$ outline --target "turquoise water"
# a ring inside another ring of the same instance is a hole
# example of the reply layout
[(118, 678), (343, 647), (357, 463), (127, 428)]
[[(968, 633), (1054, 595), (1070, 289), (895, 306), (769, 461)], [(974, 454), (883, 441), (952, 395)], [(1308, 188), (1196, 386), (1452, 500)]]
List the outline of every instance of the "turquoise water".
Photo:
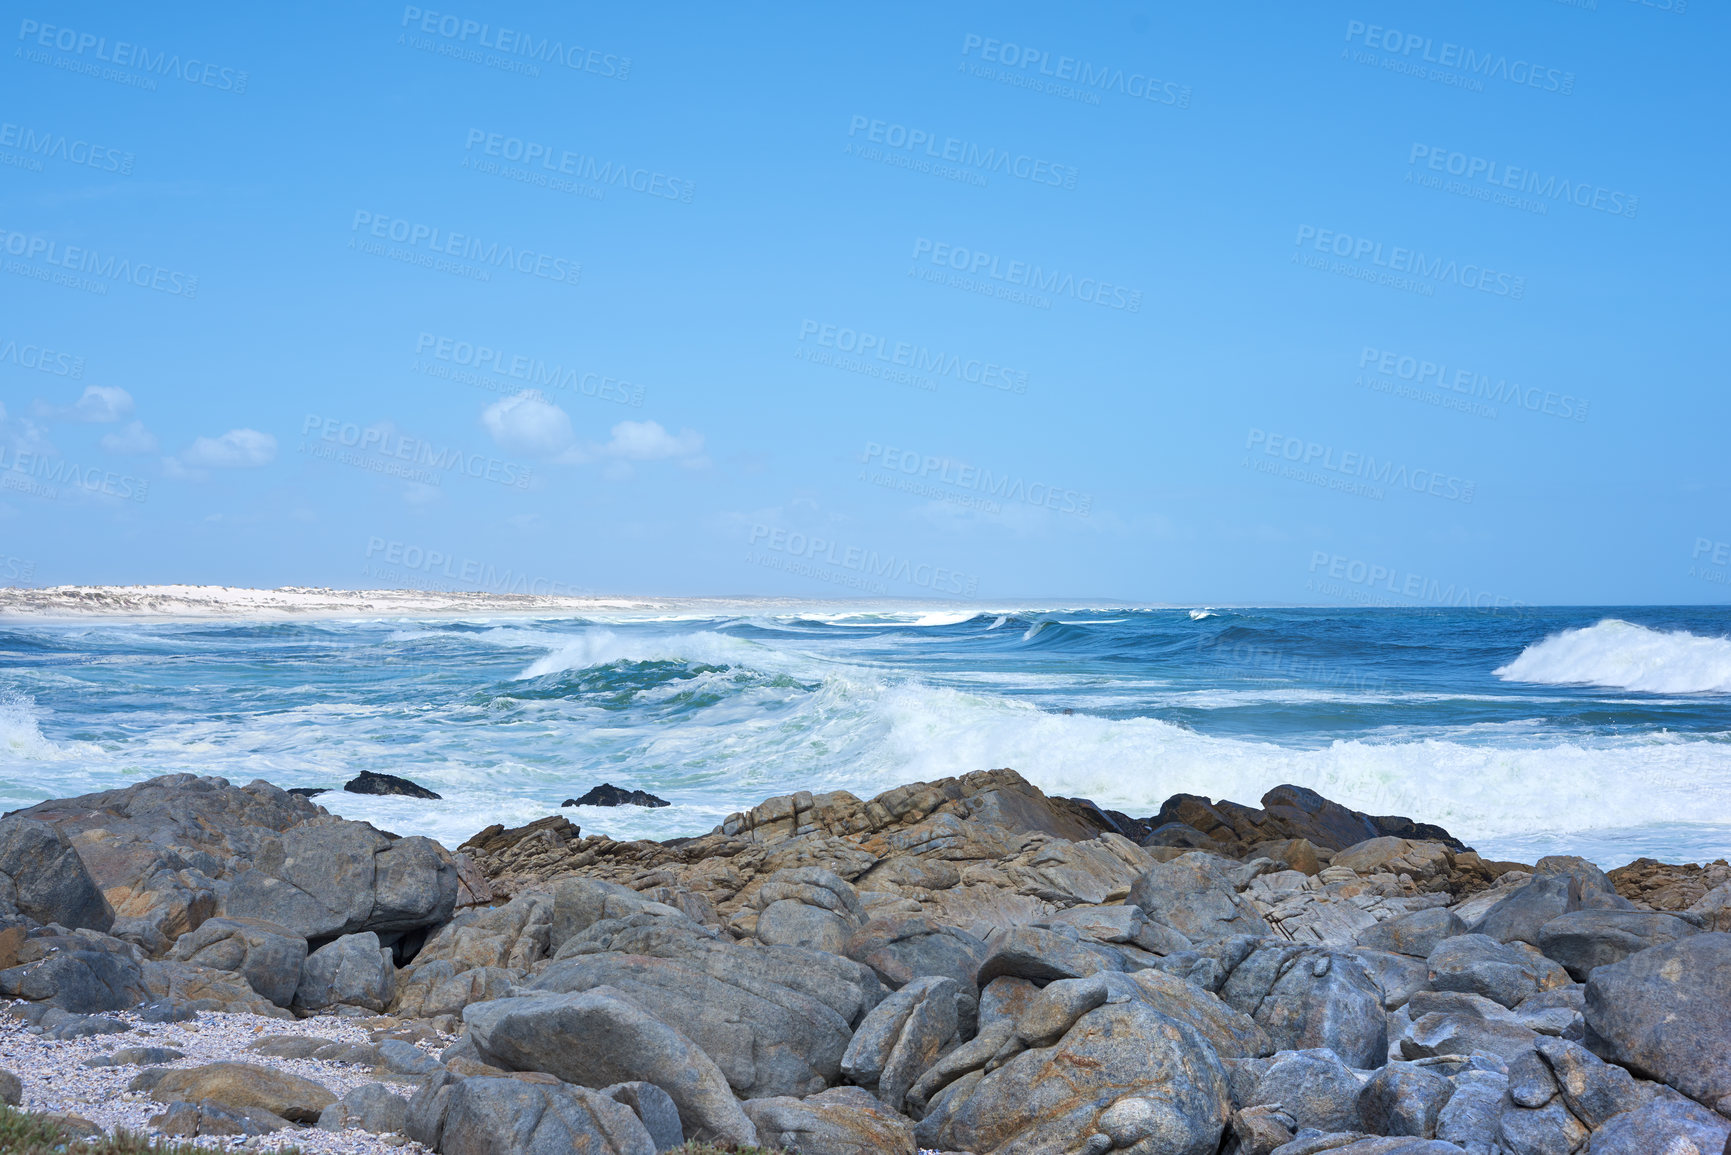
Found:
[(177, 771), (334, 789), (363, 768), (404, 775), (443, 794), (438, 803), (329, 793), (317, 800), (335, 812), (455, 844), (488, 823), (530, 821), (603, 780), (667, 797), (669, 809), (566, 810), (587, 832), (660, 838), (707, 831), (730, 813), (779, 792), (844, 788), (864, 796), (903, 782), (1010, 765), (1046, 789), (1144, 815), (1177, 790), (1254, 803), (1273, 784), (1296, 781), (1357, 808), (1438, 822), (1488, 855), (1521, 858), (1566, 850), (1615, 866), (1641, 853), (1681, 861), (1725, 856), (1731, 843), (1731, 611), (1721, 608), (1506, 610), (1109, 609), (1001, 612), (848, 611), (816, 604), (770, 616), (271, 621), (0, 620), (0, 806), (13, 807)]

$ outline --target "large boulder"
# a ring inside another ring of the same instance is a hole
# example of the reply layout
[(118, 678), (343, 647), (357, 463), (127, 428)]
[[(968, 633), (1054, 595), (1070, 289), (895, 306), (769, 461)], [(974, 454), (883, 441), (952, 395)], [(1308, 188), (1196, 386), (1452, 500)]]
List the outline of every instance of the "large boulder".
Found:
[(1396, 1042), (1402, 1059), (1415, 1060), (1483, 1051), (1510, 1061), (1533, 1047), (1540, 1036), (1514, 1013), (1481, 995), (1457, 992), (1425, 992), (1415, 995), (1404, 1009), (1411, 1018)]
[(1262, 941), (1235, 966), (1220, 989), (1220, 996), (1229, 1006), (1250, 1016), (1264, 1029), (1277, 1050), (1299, 1050), (1322, 1047), (1334, 1051), (1347, 1065), (1366, 1070), (1382, 1065), (1387, 1056), (1387, 1017), (1381, 992), (1353, 951), (1338, 951)]
[(630, 1081), (653, 1082), (673, 1098), (688, 1137), (746, 1144), (757, 1143), (756, 1132), (736, 1101), (723, 1072), (709, 1056), (682, 1033), (652, 1015), (620, 991), (603, 986), (577, 994), (523, 996), (472, 1005), (464, 1014), (468, 1034), (483, 1060), (505, 1069), (542, 1071), (570, 1083), (597, 1088)]
[(929, 977), (915, 980), (881, 1002), (861, 1022), (841, 1060), (841, 1073), (850, 1081), (874, 1093), (891, 1111), (899, 1111), (910, 1088), (944, 1051), (957, 1044), (962, 1013), (963, 989), (950, 977)]
[(1455, 913), (1445, 907), (1433, 907), (1416, 911), (1379, 922), (1358, 933), (1356, 943), (1363, 948), (1425, 958), (1444, 940), (1469, 933), (1468, 927)]
[(1128, 901), (1142, 909), (1150, 919), (1165, 923), (1195, 942), (1216, 940), (1239, 934), (1270, 935), (1270, 926), (1249, 900), (1237, 893), (1241, 883), (1232, 863), (1207, 852), (1191, 852), (1152, 867), (1132, 884)]
[(1731, 1120), (1692, 1102), (1656, 1100), (1644, 1106), (1613, 1117), (1598, 1130), (1584, 1150), (1585, 1155), (1719, 1155), (1726, 1150), (1731, 1132)]
[(1434, 1138), (1440, 1113), (1455, 1091), (1455, 1086), (1447, 1079), (1421, 1066), (1406, 1062), (1391, 1062), (1376, 1072), (1360, 1091), (1357, 1101), (1359, 1126), (1376, 1135)]
[(1277, 1105), (1294, 1118), (1299, 1127), (1333, 1132), (1354, 1130), (1359, 1120), (1359, 1100), (1364, 1084), (1333, 1052), (1322, 1049), (1280, 1052), (1258, 1071), (1249, 1092), (1239, 1100), (1243, 1106)]
[(118, 919), (166, 944), (215, 914), (262, 919), (282, 925), (305, 938), (321, 938), (368, 929), (390, 934), (441, 924), (450, 918), (457, 892), (457, 868), (449, 853), (425, 838), (390, 839), (366, 824), (334, 818), (311, 802), (260, 780), (239, 788), (221, 778), (176, 774), (152, 778), (125, 788), (46, 802), (20, 812), (20, 816), (50, 824), (69, 840)]
[(1716, 1106), (1731, 1093), (1731, 997), (1731, 934), (1714, 932), (1694, 935), (1649, 948), (1613, 964), (1595, 968), (1586, 983), (1586, 1044), (1600, 1056), (1667, 1084), (1700, 1102)]
[(1438, 991), (1460, 991), (1484, 996), (1506, 1007), (1513, 1007), (1540, 990), (1540, 975), (1529, 956), (1490, 937), (1479, 934), (1469, 934), (1443, 940), (1431, 952), (1427, 960), (1430, 985)]
[[(590, 1155), (655, 1155), (656, 1146), (647, 1129), (630, 1107), (592, 1090), (575, 1086), (524, 1081), (519, 1079), (478, 1077), (460, 1080), (446, 1087), (436, 1127), (440, 1155), (567, 1155), (578, 1151)], [(411, 1118), (411, 1137), (421, 1138)]]
[(12, 909), (42, 924), (54, 923), (70, 929), (86, 928), (107, 933), (112, 927), (115, 915), (68, 838), (48, 823), (17, 815), (0, 818), (0, 911)]
[(437, 961), (448, 961), (454, 974), (476, 967), (505, 967), (525, 969), (551, 954), (554, 900), (546, 894), (520, 895), (500, 906), (462, 912), (429, 936), (413, 959), (415, 968)]
[(308, 1125), (317, 1123), (323, 1110), (336, 1101), (336, 1096), (319, 1084), (282, 1071), (244, 1062), (217, 1062), (195, 1067), (166, 1070), (149, 1088), (150, 1097), (161, 1103), (208, 1100), (231, 1108), (261, 1108), (289, 1121)]
[(783, 1097), (748, 1100), (743, 1107), (757, 1128), (761, 1141), (776, 1149), (814, 1155), (916, 1155), (913, 1124), (860, 1087), (839, 1087), (802, 1099)]
[(1540, 926), (1537, 945), (1546, 956), (1562, 964), (1574, 979), (1584, 982), (1596, 967), (1613, 963), (1653, 946), (1698, 933), (1698, 928), (1684, 919), (1670, 914), (1645, 911), (1603, 909), (1581, 909), (1558, 917)]
[(134, 947), (86, 930), (65, 936), (46, 935), (26, 940), (19, 953), (21, 963), (0, 972), (0, 996), (47, 1004), (72, 1013), (83, 1014), (129, 1009), (146, 999), (148, 990), (143, 969)]
[(355, 1129), (378, 1133), (402, 1132), (406, 1121), (407, 1100), (381, 1083), (367, 1083), (351, 1090), (321, 1111), (316, 1124), (319, 1129), (329, 1131)]
[(790, 945), (814, 948), (837, 954), (844, 953), (850, 937), (865, 921), (858, 893), (849, 882), (821, 867), (799, 867), (777, 871), (768, 877), (752, 898), (755, 938), (767, 945)]
[(1173, 1155), (1213, 1155), (1232, 1109), (1225, 1076), (1212, 1047), (1192, 1028), (1139, 1002), (1104, 1005), (1082, 1015), (1055, 1045), (1024, 1050), (991, 1072), (959, 1080), (916, 1130), (923, 1145), (986, 1154), (1041, 1151), (1114, 1150), (1156, 1151)]
[(354, 1006), (381, 1012), (390, 1005), (395, 995), (395, 974), (389, 950), (381, 947), (378, 936), (370, 931), (339, 938), (306, 956), (293, 997), (294, 1008), (307, 1012), (316, 1012), (336, 1006)]
[(254, 991), (281, 1008), (292, 1003), (307, 954), (307, 940), (275, 924), (248, 919), (211, 918), (179, 939), (168, 956), (170, 960), (237, 973)]
[(991, 950), (983, 940), (956, 928), (944, 926), (930, 919), (917, 917), (868, 921), (851, 936), (843, 953), (849, 958), (870, 966), (888, 986), (897, 988), (923, 975), (949, 977), (968, 987), (979, 985), (977, 972)]
[(1106, 970), (1123, 970), (1121, 955), (1108, 947), (1083, 940), (1071, 927), (1069, 936), (1057, 930), (1022, 925), (996, 932), (987, 940), (988, 952), (976, 975), (977, 981), (983, 985), (1001, 976), (1016, 977), (1039, 983), (1060, 979), (1076, 978)]

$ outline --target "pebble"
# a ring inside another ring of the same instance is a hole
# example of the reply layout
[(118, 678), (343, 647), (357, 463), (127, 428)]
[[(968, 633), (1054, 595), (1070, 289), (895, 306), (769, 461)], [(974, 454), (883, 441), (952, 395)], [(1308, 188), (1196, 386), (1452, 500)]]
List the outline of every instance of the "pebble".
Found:
[[(149, 1119), (165, 1110), (165, 1105), (125, 1088), (142, 1068), (135, 1065), (86, 1067), (86, 1061), (110, 1055), (125, 1047), (166, 1047), (182, 1052), (184, 1057), (162, 1065), (176, 1069), (225, 1060), (249, 1062), (314, 1080), (339, 1097), (362, 1084), (380, 1082), (405, 1097), (412, 1096), (414, 1085), (368, 1067), (318, 1061), (270, 1058), (247, 1049), (250, 1044), (272, 1035), (315, 1036), (335, 1043), (371, 1044), (371, 1031), (351, 1018), (324, 1015), (290, 1022), (243, 1013), (202, 1012), (194, 1022), (150, 1023), (131, 1011), (112, 1014), (134, 1028), (129, 1033), (58, 1041), (31, 1032), (26, 1022), (0, 1014), (0, 1067), (11, 1071), (22, 1080), (24, 1110), (76, 1114), (110, 1131), (117, 1127), (152, 1137), (162, 1136), (148, 1126)], [(310, 1128), (292, 1128), (266, 1136), (174, 1138), (211, 1149), (267, 1152), (295, 1146), (308, 1155), (429, 1155), (426, 1148), (399, 1135), (379, 1135), (359, 1130), (328, 1132)], [(428, 1040), (430, 1058), (455, 1039)]]

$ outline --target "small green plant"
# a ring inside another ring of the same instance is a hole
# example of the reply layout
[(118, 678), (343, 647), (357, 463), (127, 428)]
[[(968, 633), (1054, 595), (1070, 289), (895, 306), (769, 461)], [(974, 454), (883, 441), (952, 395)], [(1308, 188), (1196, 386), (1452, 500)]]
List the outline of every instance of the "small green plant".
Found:
[(699, 1141), (690, 1141), (668, 1152), (667, 1155), (777, 1155), (777, 1152), (765, 1148), (741, 1146), (732, 1144), (716, 1145)]
[[(161, 1139), (153, 1139), (119, 1129), (112, 1135), (79, 1140), (50, 1118), (0, 1105), (0, 1152), (4, 1155), (210, 1155), (210, 1148)], [(298, 1149), (288, 1147), (280, 1155), (299, 1155)]]

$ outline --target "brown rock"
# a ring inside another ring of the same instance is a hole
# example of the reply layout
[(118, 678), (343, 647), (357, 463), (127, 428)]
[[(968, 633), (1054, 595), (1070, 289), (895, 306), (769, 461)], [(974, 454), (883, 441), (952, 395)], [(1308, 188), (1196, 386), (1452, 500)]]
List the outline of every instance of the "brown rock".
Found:
[(226, 1107), (263, 1109), (290, 1121), (309, 1125), (317, 1122), (320, 1112), (336, 1100), (336, 1096), (317, 1083), (273, 1069), (243, 1062), (217, 1062), (198, 1067), (171, 1070), (150, 1089), (152, 1099), (164, 1103), (209, 1100)]
[(1646, 908), (1663, 911), (1681, 911), (1694, 905), (1710, 890), (1731, 881), (1731, 866), (1724, 858), (1708, 864), (1669, 864), (1643, 857), (1607, 873), (1618, 894)]

